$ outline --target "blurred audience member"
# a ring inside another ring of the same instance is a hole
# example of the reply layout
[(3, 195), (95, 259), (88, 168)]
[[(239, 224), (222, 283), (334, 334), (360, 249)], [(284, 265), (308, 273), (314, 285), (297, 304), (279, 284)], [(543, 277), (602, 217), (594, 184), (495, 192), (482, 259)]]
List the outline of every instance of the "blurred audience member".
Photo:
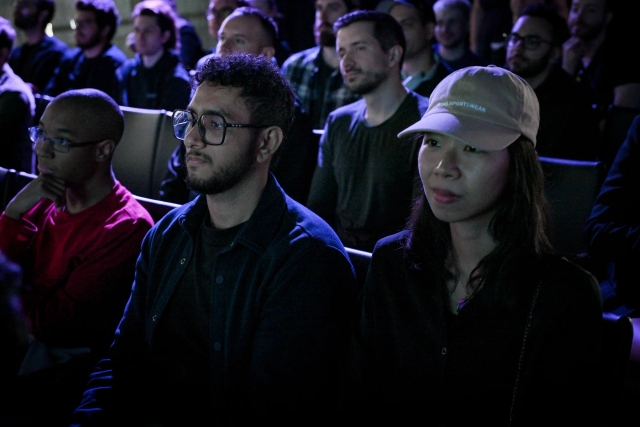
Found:
[(595, 113), (592, 109), (588, 98), (580, 87), (561, 67), (562, 43), (569, 38), (569, 31), (566, 22), (553, 7), (542, 3), (537, 3), (525, 9), (514, 25), (508, 39), (506, 68), (525, 79), (534, 90), (540, 104), (540, 123), (537, 135), (536, 151), (542, 156), (568, 159), (596, 161), (598, 154), (598, 146), (601, 140), (601, 134)]
[(292, 53), (290, 45), (288, 41), (288, 36), (285, 18), (280, 12), (276, 0), (246, 0), (249, 6), (260, 10), (272, 19), (273, 19), (277, 26), (278, 30), (278, 42), (277, 40), (275, 59), (280, 67), (284, 62)]
[(146, 0), (137, 4), (132, 12), (132, 17), (135, 39), (136, 53), (134, 58), (128, 60), (116, 70), (118, 86), (115, 99), (119, 105), (150, 109), (164, 109), (170, 111), (185, 108), (190, 98), (190, 92), (189, 73), (181, 62), (176, 49), (179, 43), (179, 35), (176, 25), (176, 18), (170, 6), (161, 0)]
[(90, 88), (98, 89), (115, 98), (116, 86), (117, 88), (115, 70), (126, 61), (127, 57), (117, 46), (111, 43), (120, 22), (120, 18), (117, 7), (113, 0), (76, 0), (75, 5), (76, 14), (74, 19), (75, 25), (75, 36), (77, 47), (70, 50), (63, 56), (52, 78), (44, 90), (45, 95), (56, 96), (69, 89)]
[(471, 2), (468, 0), (438, 0), (433, 5), (433, 9), (435, 16), (435, 40), (437, 41), (434, 50), (440, 61), (447, 65), (452, 71), (470, 66), (481, 65), (486, 65), (485, 61), (469, 49), (470, 19)]
[(617, 91), (631, 90), (633, 94), (640, 95), (640, 76), (637, 71), (633, 56), (628, 55), (627, 51), (620, 48), (628, 40), (619, 40), (609, 36), (610, 32), (610, 25), (614, 17), (614, 12), (612, 8), (612, 0), (572, 0), (568, 20), (571, 36), (563, 45), (563, 52), (562, 65), (566, 72), (575, 79), (588, 94), (601, 122), (605, 119), (606, 113), (611, 105), (616, 105), (622, 107), (640, 108), (640, 96), (619, 96), (618, 101), (614, 103), (614, 99)]
[(377, 11), (354, 11), (342, 17), (335, 22), (340, 69), (347, 87), (354, 93), (362, 95), (363, 99), (337, 109), (329, 115), (321, 140), (317, 166), (313, 178), (307, 206), (323, 218), (335, 229), (345, 246), (371, 252), (378, 239), (403, 229), (409, 215), (411, 204), (417, 194), (418, 167), (417, 158), (421, 140), (398, 139), (397, 135), (401, 130), (420, 119), (428, 106), (428, 99), (407, 89), (402, 83), (401, 72), (405, 46), (403, 30), (399, 23), (388, 14)]
[(360, 95), (352, 93), (344, 84), (339, 68), (340, 61), (336, 52), (336, 37), (332, 25), (342, 16), (356, 8), (356, 4), (351, 0), (314, 0), (315, 6), (315, 18), (313, 30), (316, 46), (291, 55), (283, 64), (282, 71), (293, 87), (305, 111), (311, 116), (313, 129), (323, 129), (328, 115), (337, 108), (360, 99)]
[(431, 4), (426, 0), (395, 0), (388, 13), (402, 26), (406, 43), (406, 49), (402, 66), (403, 84), (409, 89), (423, 96), (429, 96), (437, 84), (452, 71), (445, 63), (441, 62), (433, 49), (434, 38), (435, 16)]
[(15, 2), (14, 9), (14, 26), (23, 31), (25, 38), (25, 43), (14, 48), (9, 59), (9, 63), (15, 73), (23, 79), (31, 88), (34, 94), (39, 93), (43, 90), (51, 78), (63, 55), (69, 48), (66, 43), (53, 36), (49, 36), (45, 32), (46, 27), (50, 24), (54, 16), (56, 5), (55, 0), (20, 0)]
[(588, 247), (588, 253), (594, 265), (604, 265), (606, 272), (600, 282), (604, 311), (634, 317), (640, 316), (640, 275), (637, 270), (640, 263), (640, 193), (638, 189), (640, 182), (640, 115), (637, 115), (632, 123), (626, 138), (619, 150), (604, 182), (585, 227), (585, 231)]
[(210, 0), (209, 5), (206, 12), (206, 16), (208, 25), (208, 32), (214, 47), (210, 53), (214, 53), (216, 49), (218, 34), (223, 21), (238, 7), (249, 6), (249, 4), (244, 0)]
[(35, 109), (35, 100), (30, 88), (20, 77), (15, 74), (7, 62), (16, 37), (16, 33), (9, 21), (4, 18), (0, 17), (0, 131), (3, 141), (0, 145), (0, 167), (12, 169), (33, 173), (33, 165), (31, 143), (29, 138), (28, 127), (32, 125)]
[(179, 47), (181, 61), (187, 70), (195, 68), (197, 62), (205, 53), (201, 40), (192, 22), (181, 16), (177, 9), (176, 0), (162, 0), (166, 3), (170, 5), (176, 17), (176, 25), (178, 29), (180, 42)]

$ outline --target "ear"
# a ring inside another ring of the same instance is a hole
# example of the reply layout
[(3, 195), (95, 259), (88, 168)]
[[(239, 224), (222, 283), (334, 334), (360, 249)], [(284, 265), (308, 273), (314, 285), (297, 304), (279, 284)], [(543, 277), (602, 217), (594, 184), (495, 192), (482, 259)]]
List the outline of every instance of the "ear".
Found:
[(97, 162), (102, 163), (110, 162), (113, 153), (115, 149), (116, 145), (115, 141), (111, 140), (106, 140), (96, 144), (95, 158)]
[(395, 45), (390, 48), (388, 53), (389, 55), (389, 67), (393, 67), (399, 64), (400, 61), (402, 56), (403, 50), (401, 46), (399, 45)]
[(259, 142), (257, 149), (256, 161), (259, 163), (265, 163), (269, 161), (282, 143), (283, 137), (282, 129), (277, 126), (272, 126), (265, 129), (260, 133)]
[(275, 55), (275, 47), (273, 46), (266, 46), (261, 49), (261, 54), (263, 54), (267, 59), (272, 60), (272, 59)]

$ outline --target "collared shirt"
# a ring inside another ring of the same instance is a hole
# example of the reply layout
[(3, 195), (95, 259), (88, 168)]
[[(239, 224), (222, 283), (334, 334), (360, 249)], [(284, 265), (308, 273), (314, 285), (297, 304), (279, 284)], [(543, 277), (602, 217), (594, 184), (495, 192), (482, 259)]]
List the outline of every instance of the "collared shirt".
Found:
[(410, 76), (409, 76), (404, 72), (400, 73), (403, 79), (403, 84), (406, 88), (415, 92), (423, 96), (429, 97), (439, 82), (453, 71), (444, 62), (440, 61), (438, 56), (433, 54), (434, 64), (428, 72), (419, 72)]
[[(339, 69), (331, 69), (322, 56), (322, 51), (320, 45), (300, 52), (289, 57), (282, 66), (282, 73), (290, 82), (301, 102), (302, 107), (311, 116), (314, 129), (323, 129), (328, 114), (339, 107), (354, 102), (362, 97), (353, 93), (345, 86)], [(323, 75), (328, 76), (323, 80)]]

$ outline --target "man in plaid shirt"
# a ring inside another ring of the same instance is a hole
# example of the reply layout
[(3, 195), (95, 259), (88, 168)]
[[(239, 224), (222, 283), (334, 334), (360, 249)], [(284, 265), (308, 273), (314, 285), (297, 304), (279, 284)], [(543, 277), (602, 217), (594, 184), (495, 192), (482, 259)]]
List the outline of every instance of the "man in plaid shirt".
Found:
[(355, 9), (357, 4), (352, 0), (314, 0), (316, 10), (315, 14), (314, 35), (317, 46), (302, 51), (292, 55), (283, 63), (282, 72), (291, 84), (300, 100), (303, 108), (311, 116), (313, 129), (323, 129), (328, 114), (336, 108), (358, 100), (362, 96), (352, 93), (344, 84), (339, 69), (339, 59), (336, 52), (336, 38), (333, 29), (333, 25), (338, 18)]

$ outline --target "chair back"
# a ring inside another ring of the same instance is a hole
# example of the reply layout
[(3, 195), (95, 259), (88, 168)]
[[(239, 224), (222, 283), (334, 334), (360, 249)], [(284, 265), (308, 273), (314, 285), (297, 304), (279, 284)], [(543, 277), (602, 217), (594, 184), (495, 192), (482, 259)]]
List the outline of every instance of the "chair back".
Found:
[(153, 219), (156, 224), (165, 214), (181, 205), (173, 203), (143, 197), (134, 195), (134, 197), (149, 213)]
[(144, 197), (152, 197), (152, 183), (151, 179), (156, 158), (156, 143), (163, 118), (165, 114), (164, 110), (155, 110), (121, 106), (125, 122), (124, 134), (114, 152), (112, 165), (116, 178), (128, 189), (134, 194)]
[(545, 176), (545, 193), (550, 205), (551, 225), (551, 240), (557, 250), (571, 258), (586, 253), (587, 248), (583, 230), (601, 186), (605, 173), (603, 162), (579, 161), (551, 158), (540, 156), (540, 160)]
[(173, 127), (172, 112), (164, 111), (160, 120), (160, 127), (156, 144), (156, 152), (152, 169), (151, 184), (151, 197), (155, 199), (160, 199), (160, 189), (162, 181), (165, 179), (168, 168), (168, 163), (176, 146), (184, 143), (175, 137)]

